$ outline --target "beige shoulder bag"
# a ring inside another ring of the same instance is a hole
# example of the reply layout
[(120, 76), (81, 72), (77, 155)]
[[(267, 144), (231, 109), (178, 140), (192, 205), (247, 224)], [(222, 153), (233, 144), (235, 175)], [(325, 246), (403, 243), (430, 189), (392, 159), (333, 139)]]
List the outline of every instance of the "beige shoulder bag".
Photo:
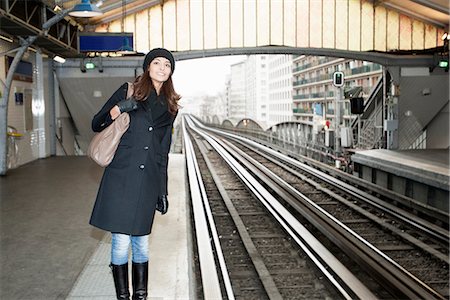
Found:
[[(114, 122), (100, 132), (95, 134), (90, 143), (87, 152), (88, 157), (89, 157), (99, 165), (102, 167), (106, 167), (110, 164), (114, 156), (121, 139), (122, 135), (125, 133), (129, 126), (130, 118), (128, 113), (124, 112), (119, 115), (114, 121)], [(131, 97), (133, 93), (133, 84), (128, 82), (127, 99)]]

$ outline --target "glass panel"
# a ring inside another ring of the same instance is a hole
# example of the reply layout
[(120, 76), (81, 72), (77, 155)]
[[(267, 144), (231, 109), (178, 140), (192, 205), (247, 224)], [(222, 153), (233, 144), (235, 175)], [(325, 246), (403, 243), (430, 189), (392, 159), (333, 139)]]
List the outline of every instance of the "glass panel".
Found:
[(392, 50), (399, 49), (399, 15), (396, 11), (388, 10), (387, 21), (387, 51)]
[(230, 47), (230, 19), (229, 4), (229, 0), (221, 0), (217, 2), (217, 8), (218, 14), (217, 18), (218, 24), (217, 23), (218, 32), (217, 30), (218, 38), (218, 46), (219, 48), (223, 48)]
[(296, 28), (295, 23), (296, 23), (296, 19), (295, 0), (285, 0), (284, 3), (284, 19), (283, 23), (284, 27), (284, 45), (286, 46), (290, 46), (295, 47), (296, 45), (296, 31), (295, 33)]
[(274, 0), (270, 0), (270, 27), (271, 25), (270, 32), (270, 44), (273, 45), (282, 45), (283, 43), (283, 2), (281, 1)]
[(177, 51), (189, 50), (190, 46), (190, 30), (189, 7), (189, 0), (177, 0), (176, 8), (177, 20)]
[(375, 9), (375, 42), (374, 49), (380, 51), (386, 51), (386, 24), (387, 20), (386, 19), (387, 17), (385, 8), (381, 6), (376, 6)]
[(310, 47), (314, 47), (318, 48), (322, 47), (322, 2), (320, 1), (310, 1)]
[(135, 29), (135, 15), (133, 14), (126, 16), (124, 24), (124, 32), (129, 32), (134, 33)]
[(270, 38), (269, 34), (270, 32), (269, 26), (270, 28), (269, 17), (269, 1), (257, 1), (257, 36), (257, 44), (258, 46), (265, 45), (269, 45), (270, 43)]
[(414, 20), (412, 24), (412, 48), (415, 49), (424, 49), (424, 40), (425, 30), (424, 25), (421, 21)]
[(149, 42), (148, 31), (149, 27), (148, 18), (148, 10), (143, 10), (145, 11), (138, 12), (136, 15), (136, 28), (140, 28), (134, 32), (134, 37), (136, 47), (135, 48), (136, 51), (145, 53), (149, 51)]
[(348, 28), (348, 2), (346, 1), (336, 1), (336, 35), (335, 39), (336, 45), (334, 46), (338, 49), (347, 49), (348, 45), (348, 35), (349, 37)]
[(150, 41), (149, 45), (149, 49), (157, 48), (158, 47), (162, 47), (162, 10), (160, 5), (152, 6), (149, 10), (149, 41)]
[(360, 23), (360, 4), (359, 0), (349, 0), (349, 45), (348, 50), (354, 50), (359, 51), (360, 49), (360, 39), (361, 31), (360, 33), (361, 28)]
[(372, 3), (367, 2), (363, 0), (361, 10), (361, 51), (372, 50), (374, 49), (373, 41), (374, 27), (374, 23), (373, 8)]
[(231, 43), (231, 47), (242, 47), (243, 45), (243, 0), (233, 0), (231, 1), (230, 2), (230, 13), (231, 19), (230, 17), (231, 22), (230, 27), (231, 25), (231, 37), (230, 35)]
[(437, 31), (437, 45), (439, 46), (443, 46), (444, 42), (442, 39), (442, 37), (445, 32), (445, 30), (441, 28), (438, 28)]
[(164, 3), (163, 10), (163, 44), (165, 48), (172, 50), (176, 50), (176, 36), (177, 38), (176, 31), (176, 5), (175, 1), (168, 1)]
[(204, 4), (204, 45), (205, 49), (212, 49), (217, 48), (217, 33), (216, 28), (217, 18), (216, 1), (204, 1), (203, 6)]
[(400, 30), (399, 34), (400, 38), (400, 49), (403, 50), (410, 50), (411, 48), (411, 35), (412, 31), (411, 20), (410, 18), (404, 15), (400, 15)]
[(322, 46), (325, 48), (334, 48), (335, 46), (335, 0), (328, 0), (324, 6), (323, 4), (323, 31)]
[(425, 48), (432, 48), (436, 47), (436, 38), (437, 32), (436, 27), (433, 26), (429, 24), (425, 24)]
[(256, 1), (254, 0), (246, 0), (243, 5), (244, 13), (244, 46), (247, 47), (255, 47), (256, 45)]
[(309, 5), (308, 1), (301, 0), (297, 0), (297, 47), (305, 47), (303, 48), (309, 47)]
[(121, 32), (122, 30), (122, 25), (121, 27), (122, 21), (120, 18), (109, 23), (108, 33), (109, 32)]
[(190, 1), (190, 25), (191, 29), (190, 33), (191, 43), (191, 49), (196, 50), (203, 49), (203, 34), (204, 36), (203, 27), (203, 8), (202, 1)]

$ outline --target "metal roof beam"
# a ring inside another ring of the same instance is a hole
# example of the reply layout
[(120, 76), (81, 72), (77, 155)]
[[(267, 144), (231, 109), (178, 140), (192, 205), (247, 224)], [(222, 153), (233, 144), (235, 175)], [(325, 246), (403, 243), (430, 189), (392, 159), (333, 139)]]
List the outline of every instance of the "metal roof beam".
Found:
[(446, 14), (450, 13), (449, 12), (449, 8), (447, 7), (445, 7), (439, 4), (434, 1), (424, 0), (411, 0), (411, 1), (429, 8), (440, 12)]
[(433, 54), (417, 55), (400, 55), (376, 52), (339, 50), (335, 49), (313, 48), (301, 48), (277, 46), (267, 46), (265, 47), (256, 47), (234, 48), (203, 50), (194, 50), (173, 52), (176, 59), (181, 60), (191, 59), (215, 56), (242, 55), (243, 54), (284, 54), (305, 55), (326, 56), (368, 61), (380, 64), (384, 66), (415, 67), (430, 67), (434, 65)]

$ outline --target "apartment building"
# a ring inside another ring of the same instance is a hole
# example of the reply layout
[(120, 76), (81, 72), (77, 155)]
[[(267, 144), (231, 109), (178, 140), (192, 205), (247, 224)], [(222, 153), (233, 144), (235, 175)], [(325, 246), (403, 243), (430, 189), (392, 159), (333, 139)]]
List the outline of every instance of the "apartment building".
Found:
[[(299, 122), (299, 131), (305, 139), (311, 140), (315, 140), (317, 135), (322, 129), (326, 121), (330, 128), (335, 129), (335, 124), (336, 106), (337, 88), (333, 86), (333, 82), (332, 78), (335, 71), (340, 71), (344, 73), (345, 77), (345, 81), (344, 90), (358, 86), (362, 88), (362, 96), (367, 97), (373, 87), (382, 75), (382, 69), (380, 65), (369, 62), (339, 58), (316, 56), (308, 56), (302, 55), (293, 57), (292, 74), (293, 96), (292, 94), (294, 120)], [(347, 100), (341, 103), (342, 127), (349, 127), (356, 116), (350, 113), (350, 102)]]
[(293, 120), (292, 99), (292, 93), (293, 89), (292, 84), (292, 55), (269, 55), (268, 58), (269, 73), (268, 86), (268, 92), (269, 96), (268, 103), (268, 125), (271, 126), (278, 123), (285, 122)]
[(246, 117), (257, 121), (262, 125), (266, 125), (268, 116), (268, 65), (268, 55), (249, 55), (245, 61), (246, 71), (245, 85), (246, 97)]
[(245, 85), (246, 81), (245, 60), (231, 65), (230, 86), (229, 93), (228, 106), (229, 118), (239, 120), (246, 117), (246, 87)]

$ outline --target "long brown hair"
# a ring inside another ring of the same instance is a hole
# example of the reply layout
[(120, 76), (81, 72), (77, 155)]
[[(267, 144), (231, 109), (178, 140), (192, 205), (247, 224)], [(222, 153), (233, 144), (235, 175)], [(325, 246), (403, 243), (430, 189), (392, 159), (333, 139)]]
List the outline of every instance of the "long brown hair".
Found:
[[(148, 69), (145, 72), (137, 77), (134, 82), (134, 90), (133, 95), (136, 100), (141, 101), (145, 101), (150, 92), (155, 89), (155, 88), (149, 74)], [(168, 79), (164, 82), (161, 88), (161, 92), (164, 96), (168, 104), (168, 111), (173, 115), (175, 115), (178, 109), (178, 101), (180, 100), (181, 96), (175, 92), (172, 80), (171, 74)]]

